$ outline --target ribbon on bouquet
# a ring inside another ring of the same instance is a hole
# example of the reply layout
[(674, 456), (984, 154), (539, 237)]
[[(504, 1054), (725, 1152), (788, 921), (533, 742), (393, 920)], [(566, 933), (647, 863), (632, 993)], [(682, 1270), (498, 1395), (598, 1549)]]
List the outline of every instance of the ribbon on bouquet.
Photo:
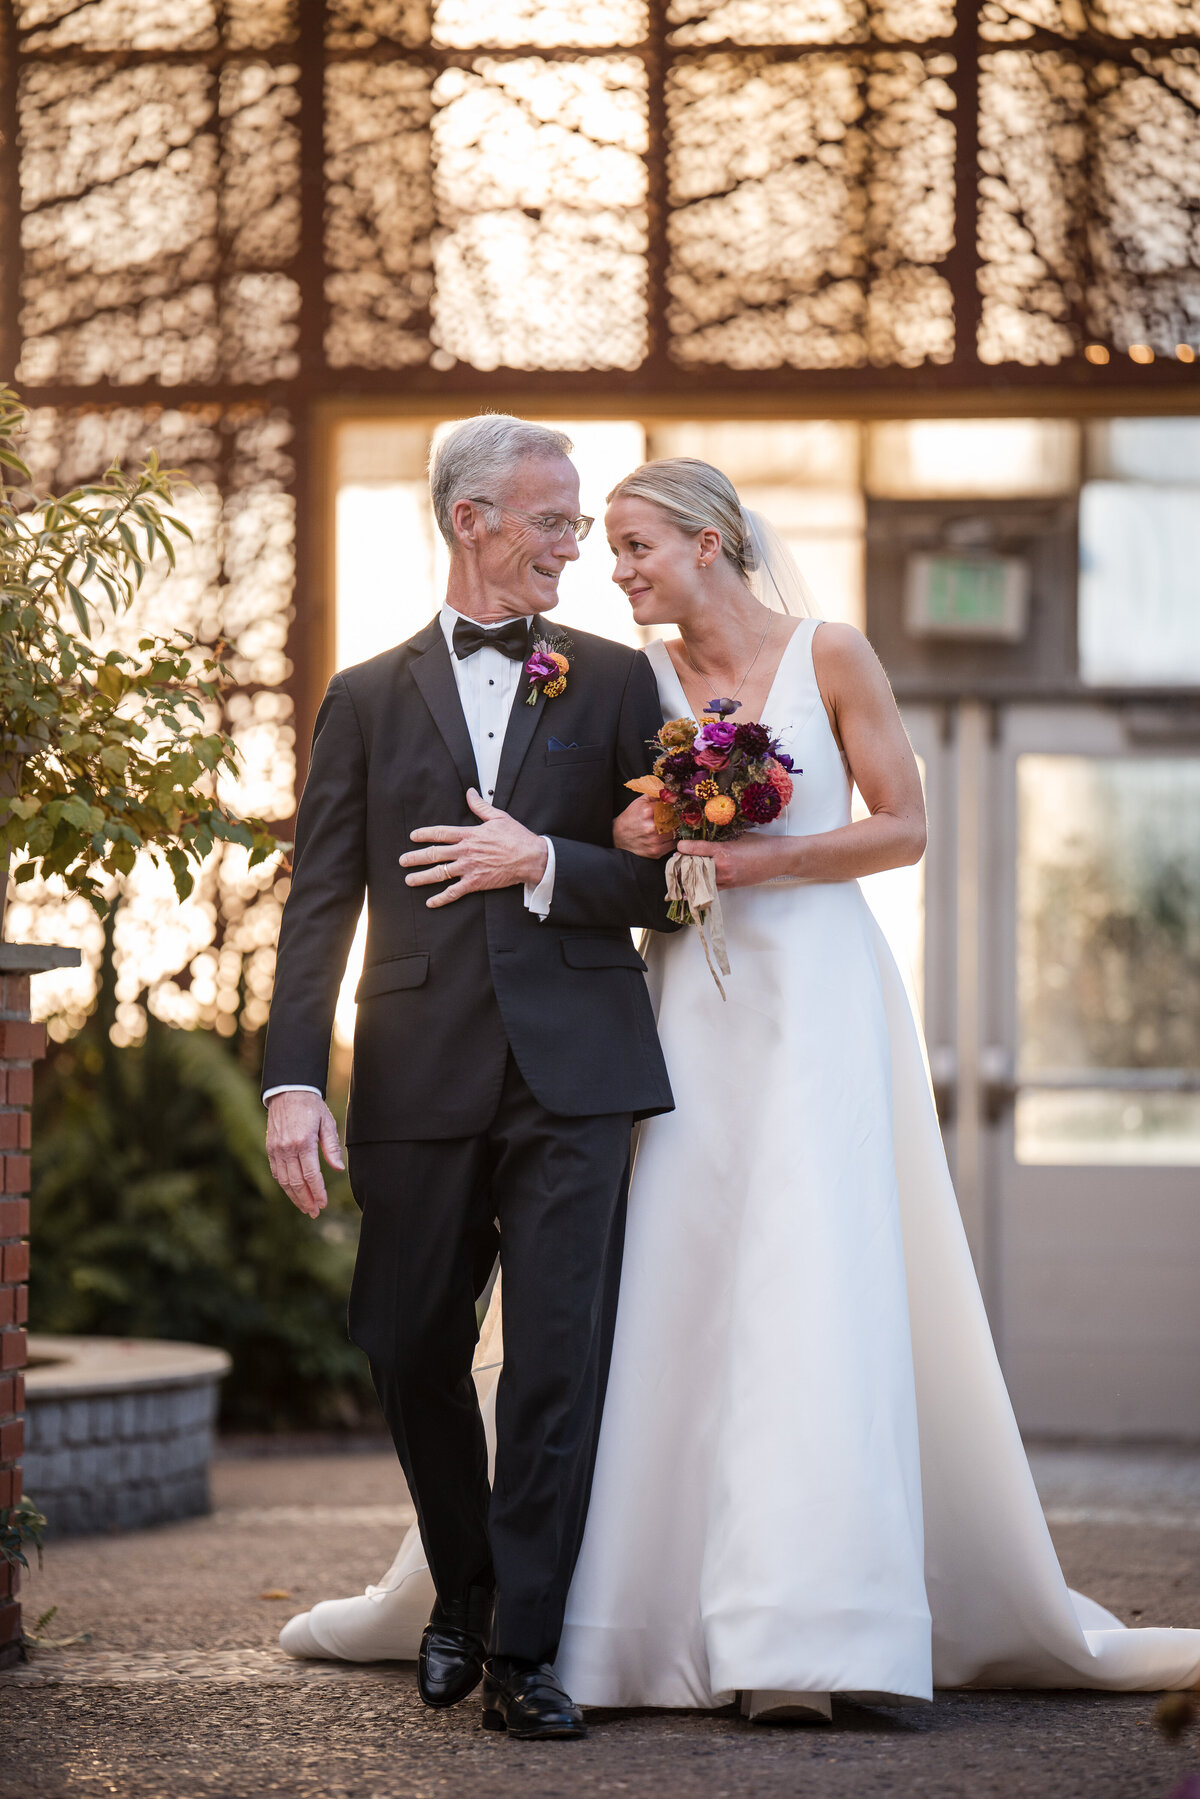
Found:
[(726, 996), (717, 968), (727, 977), (731, 972), (727, 954), (723, 918), (716, 879), (715, 860), (710, 856), (685, 855), (676, 850), (665, 866), (668, 900), (674, 905), (686, 906), (698, 931), (709, 969), (723, 1001)]

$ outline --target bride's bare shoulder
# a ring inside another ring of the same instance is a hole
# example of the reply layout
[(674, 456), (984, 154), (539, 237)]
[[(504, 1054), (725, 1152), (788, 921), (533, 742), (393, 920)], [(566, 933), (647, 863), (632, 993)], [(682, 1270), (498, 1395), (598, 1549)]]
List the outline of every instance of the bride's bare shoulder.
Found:
[(836, 704), (858, 698), (875, 697), (888, 688), (887, 677), (867, 637), (853, 625), (839, 621), (823, 621), (813, 637), (813, 663), (819, 689), (828, 703)]
[(818, 668), (824, 664), (832, 671), (851, 673), (879, 666), (877, 657), (864, 633), (847, 622), (827, 620), (821, 622), (813, 637), (813, 656)]

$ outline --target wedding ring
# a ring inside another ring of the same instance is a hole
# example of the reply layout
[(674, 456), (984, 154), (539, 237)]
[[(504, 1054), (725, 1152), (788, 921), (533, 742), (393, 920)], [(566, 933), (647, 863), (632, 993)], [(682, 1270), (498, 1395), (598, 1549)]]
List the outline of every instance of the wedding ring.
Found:
[(447, 882), (453, 879), (452, 872), (447, 865), (443, 862), (439, 867), (440, 878)]

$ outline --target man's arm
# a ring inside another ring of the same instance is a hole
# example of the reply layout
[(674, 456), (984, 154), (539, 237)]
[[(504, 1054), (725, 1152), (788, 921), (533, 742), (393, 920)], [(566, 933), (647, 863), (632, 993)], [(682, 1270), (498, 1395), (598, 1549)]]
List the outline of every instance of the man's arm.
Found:
[[(601, 927), (646, 926), (667, 932), (679, 928), (668, 919), (663, 865), (617, 849), (558, 836), (540, 837), (470, 789), (466, 797), (479, 825), (418, 827), (410, 836), (419, 847), (400, 856), (407, 886), (436, 889), (424, 903), (431, 909), (453, 904), (469, 893), (524, 884), (527, 906), (555, 924)], [(647, 660), (639, 654), (631, 665), (619, 714), (613, 806), (618, 811), (628, 803), (624, 781), (649, 771), (648, 742), (660, 725), (657, 685)], [(544, 897), (546, 909), (534, 901)]]
[[(614, 848), (553, 836), (556, 866), (551, 922), (571, 928), (586, 927), (644, 926), (667, 932), (680, 928), (668, 919), (664, 863)], [(648, 746), (663, 721), (654, 673), (647, 659), (639, 653), (632, 663), (621, 703), (616, 751), (617, 778), (613, 798), (614, 814), (623, 810), (630, 801), (624, 782), (649, 772), (651, 759)]]
[(323, 1098), (327, 1080), (329, 1047), (337, 995), (365, 893), (366, 757), (357, 718), (341, 677), (332, 678), (316, 721), (309, 774), (299, 809), (291, 883), (281, 925), (262, 1079), (263, 1093), (270, 1093), (267, 1143), (273, 1174), (299, 1208), (315, 1217), (326, 1198), (317, 1155), (318, 1140), (332, 1166), (342, 1166), (336, 1128)]

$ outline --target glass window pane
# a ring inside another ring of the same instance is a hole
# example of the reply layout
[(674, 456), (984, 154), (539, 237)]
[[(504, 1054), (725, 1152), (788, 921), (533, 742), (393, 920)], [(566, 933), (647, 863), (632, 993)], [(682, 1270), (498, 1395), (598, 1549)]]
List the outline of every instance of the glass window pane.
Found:
[[(1200, 760), (1024, 755), (1018, 760), (1018, 1071), (1034, 1084), (1019, 1092), (1015, 1118), (1017, 1160), (1028, 1164), (1200, 1164), (1200, 1093), (1186, 1091), (1200, 1065)], [(1059, 1089), (1036, 1087), (1038, 1075), (1056, 1075)], [(1102, 1071), (1111, 1071), (1107, 1082), (1087, 1083)]]
[(1091, 479), (1123, 479), (1167, 483), (1200, 483), (1200, 418), (1127, 418), (1091, 421), (1085, 425), (1087, 474)]
[(365, 660), (406, 639), (425, 624), (435, 611), (434, 551), (426, 481), (360, 483), (341, 487), (336, 506), (336, 666), (340, 668)]
[(1026, 755), (1019, 759), (1018, 1067), (1025, 1077), (1041, 1072), (1101, 1069), (1200, 1069), (1200, 760)]
[(652, 425), (648, 435), (648, 455), (655, 458), (689, 456), (705, 460), (724, 471), (735, 484), (792, 482), (828, 486), (856, 486), (859, 480), (861, 431), (857, 422), (819, 420), (778, 422), (758, 421), (693, 421)]
[(698, 421), (652, 427), (647, 450), (652, 457), (695, 456), (720, 468), (734, 481), (746, 506), (767, 515), (785, 539), (811, 589), (820, 616), (865, 626), (864, 550), (865, 512), (859, 477), (861, 430), (857, 423), (837, 422)]
[(1031, 497), (1074, 493), (1078, 479), (1078, 427), (1070, 420), (1021, 419), (925, 420), (875, 422), (867, 430), (866, 489), (872, 496), (884, 498)]
[(739, 490), (745, 506), (768, 517), (780, 533), (810, 589), (815, 610), (822, 618), (850, 623), (865, 629), (865, 508), (860, 490), (794, 486), (745, 484)]
[(645, 460), (645, 433), (641, 423), (625, 420), (593, 421), (552, 419), (543, 422), (564, 431), (573, 441), (572, 459), (580, 475), (581, 509), (597, 521), (580, 547), (580, 559), (566, 568), (560, 583), (560, 602), (550, 619), (568, 632), (574, 627), (640, 647), (649, 634), (634, 622), (627, 599), (612, 581), (614, 562), (604, 531), (605, 497), (621, 478)]
[(1063, 1165), (1200, 1165), (1200, 1093), (1148, 1093), (1135, 1090), (1056, 1091), (1032, 1089), (1019, 1094), (1016, 1106), (1015, 1133), (1016, 1160), (1022, 1164)]
[(1088, 482), (1081, 491), (1079, 521), (1079, 649), (1081, 678), (1090, 684), (1192, 684), (1200, 682), (1200, 569), (1195, 552), (1200, 524), (1200, 486), (1107, 481)]

